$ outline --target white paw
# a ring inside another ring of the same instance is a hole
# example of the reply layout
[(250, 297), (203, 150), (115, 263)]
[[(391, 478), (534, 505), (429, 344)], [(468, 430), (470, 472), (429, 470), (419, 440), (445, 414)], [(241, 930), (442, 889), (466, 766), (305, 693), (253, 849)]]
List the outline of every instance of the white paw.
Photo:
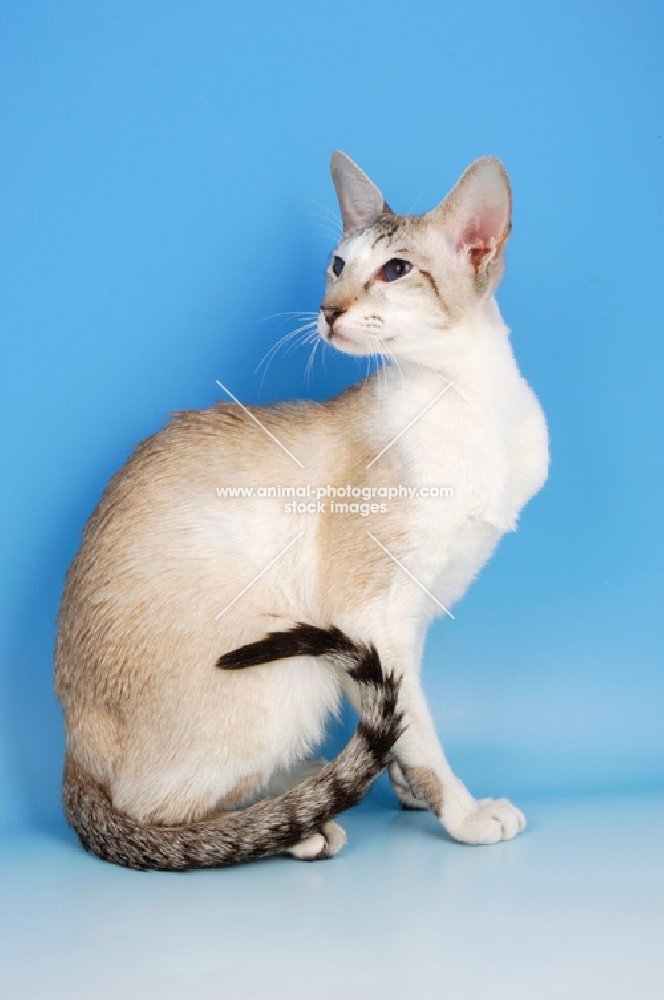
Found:
[(288, 853), (301, 860), (315, 860), (325, 856), (326, 840), (322, 833), (316, 833), (288, 849)]
[(524, 814), (506, 799), (484, 799), (474, 801), (470, 807), (462, 811), (456, 809), (449, 817), (446, 810), (443, 814), (442, 821), (449, 834), (458, 841), (469, 844), (490, 844), (513, 838), (525, 829), (526, 821)]
[(329, 821), (324, 825), (323, 830), (327, 843), (327, 856), (331, 857), (338, 853), (347, 842), (347, 836), (345, 830), (337, 823), (333, 821)]
[(288, 853), (301, 860), (311, 861), (333, 857), (347, 842), (347, 837), (343, 828), (333, 820), (324, 824), (321, 832), (317, 832), (289, 849)]

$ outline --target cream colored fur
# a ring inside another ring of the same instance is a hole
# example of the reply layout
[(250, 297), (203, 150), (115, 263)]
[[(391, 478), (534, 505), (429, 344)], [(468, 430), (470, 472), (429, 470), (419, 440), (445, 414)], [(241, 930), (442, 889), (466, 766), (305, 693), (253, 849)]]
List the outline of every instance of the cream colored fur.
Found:
[[(326, 404), (302, 403), (253, 410), (263, 425), (303, 464), (303, 470), (234, 403), (177, 415), (163, 431), (143, 443), (109, 485), (85, 532), (84, 541), (67, 577), (57, 642), (56, 687), (65, 712), (68, 754), (109, 790), (114, 806), (142, 822), (184, 823), (253, 801), (298, 768), (320, 741), (344, 691), (355, 702), (353, 683), (323, 660), (298, 658), (236, 672), (215, 669), (220, 654), (299, 621), (338, 626), (352, 636), (375, 644), (384, 665), (403, 675), (401, 697), (408, 727), (395, 748), (394, 784), (405, 803), (432, 807), (451, 836), (469, 843), (488, 843), (517, 834), (526, 821), (506, 800), (476, 802), (447, 764), (420, 686), (420, 659), (426, 628), (441, 608), (369, 537), (368, 530), (448, 609), (460, 598), (506, 532), (514, 529), (520, 509), (545, 481), (548, 463), (547, 432), (541, 409), (518, 370), (493, 293), (502, 273), (512, 207), (504, 168), (490, 157), (476, 162), (438, 209), (421, 217), (393, 216), (372, 182), (343, 154), (336, 153), (331, 166), (344, 218), (344, 235), (336, 253), (345, 263), (339, 277), (330, 268), (319, 333), (342, 350), (352, 354), (386, 353), (394, 362)], [(453, 498), (390, 501), (388, 513), (370, 516), (286, 513), (280, 499), (219, 498), (216, 487), (327, 484), (452, 486)], [(381, 269), (392, 257), (409, 261), (413, 268), (399, 280), (383, 281)], [(219, 618), (219, 613), (301, 532), (303, 536)], [(367, 470), (367, 466), (415, 417), (415, 423)], [(302, 844), (299, 857), (317, 853), (317, 845)], [(335, 828), (334, 850), (343, 844), (343, 832)], [(451, 382), (451, 387), (421, 416), (417, 416)]]

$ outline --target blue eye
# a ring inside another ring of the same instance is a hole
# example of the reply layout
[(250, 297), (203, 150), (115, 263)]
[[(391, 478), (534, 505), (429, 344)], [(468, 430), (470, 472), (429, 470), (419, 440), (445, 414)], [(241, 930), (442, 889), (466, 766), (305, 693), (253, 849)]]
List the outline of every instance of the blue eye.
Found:
[(333, 273), (338, 277), (342, 272), (345, 266), (345, 262), (342, 258), (338, 256), (334, 256), (332, 267)]
[(399, 258), (392, 258), (385, 263), (381, 270), (380, 275), (383, 280), (391, 282), (396, 280), (404, 276), (411, 270), (412, 266), (410, 262)]

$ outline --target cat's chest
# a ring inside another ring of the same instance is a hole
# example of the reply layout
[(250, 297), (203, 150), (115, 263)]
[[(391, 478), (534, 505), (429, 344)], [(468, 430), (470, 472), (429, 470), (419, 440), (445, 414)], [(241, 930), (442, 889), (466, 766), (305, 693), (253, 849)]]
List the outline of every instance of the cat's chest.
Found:
[(392, 446), (398, 450), (398, 464), (411, 492), (409, 519), (416, 534), (440, 537), (440, 543), (448, 547), (452, 536), (457, 534), (469, 541), (475, 533), (484, 545), (488, 527), (499, 534), (514, 528), (519, 511), (544, 480), (548, 458), (546, 428), (537, 401), (518, 373), (506, 391), (483, 394), (452, 385), (437, 395), (427, 383), (408, 394), (402, 392), (394, 401), (387, 423), (393, 435), (400, 435)]

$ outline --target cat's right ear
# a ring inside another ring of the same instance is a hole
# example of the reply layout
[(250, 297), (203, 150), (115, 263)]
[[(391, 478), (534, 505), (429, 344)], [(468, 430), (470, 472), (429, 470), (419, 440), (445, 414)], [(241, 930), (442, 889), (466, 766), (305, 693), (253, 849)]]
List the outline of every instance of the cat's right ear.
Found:
[(350, 235), (371, 224), (381, 214), (390, 211), (380, 191), (360, 168), (344, 152), (336, 151), (332, 155), (330, 164), (331, 174), (338, 198), (342, 216), (344, 234)]

